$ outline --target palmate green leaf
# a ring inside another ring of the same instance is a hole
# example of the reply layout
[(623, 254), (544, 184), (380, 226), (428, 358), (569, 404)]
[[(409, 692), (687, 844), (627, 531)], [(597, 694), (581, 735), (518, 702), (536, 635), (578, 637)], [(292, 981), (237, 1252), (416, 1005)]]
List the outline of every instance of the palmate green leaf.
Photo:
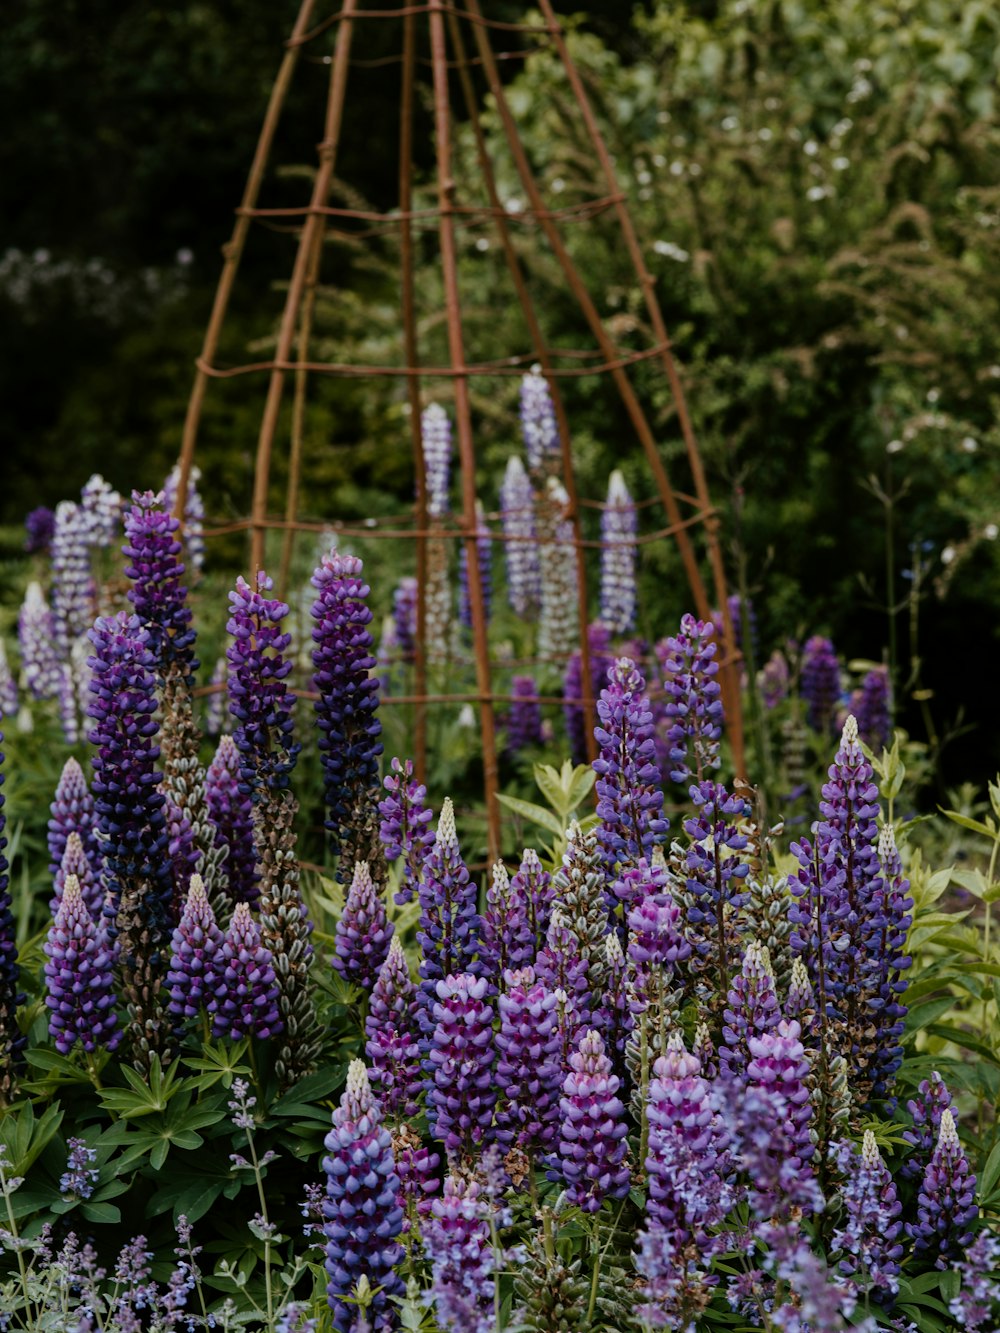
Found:
[(948, 819), (962, 827), (993, 840), (996, 836), (997, 831), (991, 820), (988, 824), (982, 822), (960, 812), (937, 807)]
[(182, 1055), (182, 1061), (187, 1067), (198, 1071), (199, 1077), (185, 1081), (202, 1091), (220, 1081), (227, 1090), (235, 1077), (251, 1078), (250, 1064), (244, 1064), (249, 1048), (249, 1040), (243, 1039), (235, 1043), (220, 1040), (216, 1044), (208, 1040), (202, 1045), (202, 1056)]
[(57, 1103), (50, 1104), (40, 1118), (36, 1119), (33, 1104), (27, 1101), (21, 1107), (13, 1108), (0, 1118), (0, 1143), (6, 1150), (6, 1155), (12, 1166), (11, 1175), (27, 1176), (29, 1170), (57, 1133), (63, 1119), (63, 1112)]
[(499, 802), (517, 814), (531, 822), (535, 823), (546, 829), (557, 837), (562, 837), (566, 825), (561, 821), (550, 811), (542, 807), (515, 797), (500, 793), (497, 798)]

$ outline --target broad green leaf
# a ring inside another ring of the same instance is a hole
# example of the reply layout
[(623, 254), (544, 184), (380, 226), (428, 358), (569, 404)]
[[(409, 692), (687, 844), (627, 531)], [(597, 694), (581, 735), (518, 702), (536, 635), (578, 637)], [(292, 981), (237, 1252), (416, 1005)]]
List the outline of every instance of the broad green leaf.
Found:
[(502, 804), (523, 818), (538, 824), (552, 833), (561, 838), (564, 832), (564, 822), (558, 819), (556, 815), (543, 807), (534, 804), (505, 794), (500, 794), (497, 798)]
[(934, 1022), (954, 1006), (955, 1000), (953, 996), (947, 996), (911, 1008), (906, 1019), (906, 1032), (916, 1032)]
[(966, 1032), (948, 1025), (934, 1023), (928, 1026), (927, 1031), (932, 1035), (937, 1036), (976, 1053), (989, 1062), (995, 1065), (999, 1063), (996, 1053), (987, 1045)]
[(939, 808), (940, 812), (953, 822), (968, 830), (979, 834), (992, 840), (996, 835), (996, 830), (991, 823), (987, 824), (956, 811)]
[(979, 1185), (981, 1198), (985, 1199), (991, 1196), (1000, 1178), (1000, 1142), (997, 1142), (991, 1151), (980, 1176)]
[(116, 1206), (108, 1203), (94, 1200), (88, 1200), (81, 1205), (81, 1210), (83, 1214), (89, 1221), (102, 1224), (109, 1223), (118, 1223), (121, 1219), (120, 1209)]
[(569, 792), (569, 798), (571, 805), (571, 809), (576, 809), (590, 793), (596, 780), (596, 773), (589, 766), (581, 765), (574, 769)]
[(562, 774), (557, 773), (551, 765), (535, 764), (533, 770), (535, 781), (545, 799), (556, 814), (560, 816), (564, 825), (572, 808), (569, 798), (569, 789), (571, 778), (564, 765)]

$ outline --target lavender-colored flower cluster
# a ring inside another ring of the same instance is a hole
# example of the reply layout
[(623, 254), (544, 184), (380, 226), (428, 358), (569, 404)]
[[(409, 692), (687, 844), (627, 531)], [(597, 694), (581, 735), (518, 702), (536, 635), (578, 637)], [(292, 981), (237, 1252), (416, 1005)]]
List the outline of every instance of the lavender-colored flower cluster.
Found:
[(637, 604), (636, 567), (638, 550), (635, 539), (638, 531), (638, 514), (621, 472), (616, 470), (610, 476), (606, 505), (602, 515), (601, 544), (601, 619), (615, 635), (629, 634), (635, 625)]
[(500, 496), (500, 506), (505, 542), (507, 593), (511, 608), (522, 618), (536, 614), (540, 604), (541, 590), (541, 569), (537, 540), (534, 490), (520, 458), (514, 455), (508, 461)]
[(716, 678), (719, 670), (713, 626), (686, 613), (682, 618), (678, 634), (656, 645), (656, 651), (663, 676), (662, 685), (666, 698), (663, 710), (669, 778), (681, 784), (694, 776), (700, 781), (720, 765), (719, 744), (722, 732), (723, 713), (720, 686)]

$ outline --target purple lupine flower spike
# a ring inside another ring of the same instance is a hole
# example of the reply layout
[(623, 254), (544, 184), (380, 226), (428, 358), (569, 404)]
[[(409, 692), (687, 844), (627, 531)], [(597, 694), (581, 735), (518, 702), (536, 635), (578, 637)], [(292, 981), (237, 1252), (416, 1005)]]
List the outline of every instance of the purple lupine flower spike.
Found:
[(530, 1156), (547, 1154), (554, 1147), (559, 1116), (559, 1094), (562, 1078), (559, 1034), (557, 1030), (556, 995), (535, 978), (534, 969), (529, 966), (521, 970), (508, 970), (503, 977), (503, 990), (499, 997), (500, 1028), (495, 1040), (499, 1054), (495, 1077), (499, 1092), (497, 1111), (497, 1140), (506, 1152), (516, 1149)]
[(83, 771), (76, 758), (70, 757), (64, 765), (50, 810), (47, 839), (50, 858), (49, 871), (56, 876), (62, 862), (69, 832), (77, 832), (82, 842), (83, 848), (95, 872), (100, 869), (101, 855), (95, 832), (94, 803)]
[[(563, 683), (563, 712), (573, 764), (584, 764), (587, 760), (587, 746), (585, 730), (585, 712), (581, 701), (584, 695), (581, 654), (577, 648), (567, 661)], [(614, 661), (610, 648), (611, 638), (608, 628), (599, 620), (588, 625), (587, 633), (590, 667), (590, 696), (596, 701), (607, 682), (608, 672)]]
[(888, 669), (882, 665), (873, 669), (866, 674), (861, 686), (852, 697), (850, 707), (857, 719), (861, 741), (878, 754), (888, 744), (892, 730), (892, 710)]
[(654, 846), (664, 840), (668, 824), (662, 817), (663, 794), (660, 788), (660, 774), (656, 764), (652, 713), (644, 693), (645, 681), (631, 659), (619, 658), (608, 672), (608, 682), (597, 703), (599, 723), (594, 732), (602, 753), (592, 766), (597, 774), (598, 812), (601, 822), (599, 833), (608, 866), (631, 864), (650, 855)]
[[(476, 547), (485, 616), (487, 623), (490, 619), (492, 583), (492, 540), (481, 502), (476, 500)], [(460, 549), (460, 596), (459, 603), (461, 623), (468, 629), (473, 629), (473, 617), (467, 565), (467, 547), (464, 542)]]
[(283, 1025), (278, 1006), (278, 990), (271, 951), (262, 942), (261, 933), (246, 902), (238, 902), (215, 958), (215, 994), (206, 1007), (213, 1018), (213, 1036), (238, 1040), (244, 1037), (268, 1038), (282, 1032)]
[(39, 700), (55, 699), (59, 693), (63, 678), (63, 666), (56, 641), (54, 616), (40, 584), (32, 581), (27, 587), (18, 618), (18, 640), (25, 682), (32, 697)]
[(860, 1154), (848, 1143), (838, 1143), (835, 1148), (839, 1169), (847, 1179), (842, 1191), (845, 1224), (833, 1232), (832, 1247), (842, 1255), (838, 1267), (846, 1275), (861, 1274), (874, 1298), (889, 1304), (899, 1291), (900, 1262), (903, 1257), (901, 1207), (893, 1180), (881, 1157), (873, 1132), (866, 1129)]
[(158, 760), (155, 675), (156, 660), (149, 647), (149, 635), (136, 616), (122, 612), (113, 618), (99, 618), (89, 636), (95, 652), (90, 661), (92, 672), (90, 713), (95, 724), (89, 738), (94, 748), (92, 790), (97, 828), (101, 836), (106, 882), (116, 909), (126, 888), (138, 896), (137, 907), (145, 923), (164, 944), (174, 883), (167, 853), (168, 837), (164, 812), (165, 797), (159, 789), (161, 778), (156, 766)]
[(571, 653), (578, 642), (578, 569), (573, 521), (569, 516), (569, 497), (562, 482), (550, 475), (547, 480), (545, 493), (540, 510), (539, 527), (540, 536), (544, 538), (540, 548), (541, 598), (538, 632), (538, 653), (543, 658)]
[(513, 611), (523, 618), (536, 614), (540, 603), (541, 581), (539, 550), (537, 543), (534, 491), (520, 458), (514, 455), (508, 461), (500, 494), (500, 505), (505, 541), (508, 598)]
[(195, 843), (193, 828), (189, 817), (172, 799), (168, 790), (164, 810), (168, 836), (168, 854), (174, 884), (172, 914), (175, 920), (179, 920), (192, 875), (198, 871), (200, 863), (200, 853)]
[[(195, 574), (200, 574), (203, 568), (205, 553), (204, 528), (204, 505), (198, 487), (201, 476), (200, 468), (192, 467), (189, 473), (186, 494), (183, 507), (183, 542), (188, 563)], [(171, 515), (176, 507), (177, 494), (180, 478), (180, 465), (175, 463), (163, 484), (163, 501), (166, 512)]]
[(81, 490), (80, 510), (90, 546), (109, 549), (119, 538), (122, 522), (123, 498), (100, 474), (92, 474)]
[(958, 1114), (957, 1107), (946, 1084), (938, 1071), (932, 1071), (928, 1079), (921, 1081), (918, 1091), (918, 1097), (907, 1102), (907, 1106), (912, 1118), (912, 1128), (904, 1130), (902, 1136), (916, 1151), (903, 1167), (903, 1175), (909, 1178), (919, 1177), (930, 1158), (939, 1138), (941, 1117), (945, 1109), (950, 1109), (955, 1119)]
[(663, 675), (663, 689), (667, 699), (663, 709), (669, 765), (668, 775), (673, 782), (684, 783), (695, 777), (699, 782), (720, 765), (719, 744), (722, 732), (723, 712), (718, 674), (717, 648), (712, 623), (699, 621), (688, 613), (681, 618), (678, 634), (656, 645), (656, 651)]
[(520, 414), (522, 433), (529, 469), (533, 474), (543, 471), (557, 459), (560, 447), (559, 430), (555, 410), (549, 385), (539, 366), (534, 366), (529, 373), (522, 377), (520, 392)]
[(596, 1030), (591, 1030), (582, 1038), (578, 1049), (570, 1058), (571, 1068), (565, 1079), (560, 1105), (559, 1171), (568, 1184), (568, 1201), (586, 1212), (596, 1212), (606, 1198), (620, 1199), (629, 1192), (630, 1172), (624, 1161), (627, 1149), (624, 1107), (617, 1094), (621, 1082), (613, 1072), (600, 1035)]
[(25, 518), (26, 537), (24, 544), (25, 552), (31, 554), (43, 553), (48, 550), (54, 534), (55, 516), (52, 510), (41, 505), (29, 512)]
[(787, 660), (781, 650), (775, 650), (757, 675), (757, 688), (765, 707), (769, 710), (774, 709), (787, 698), (789, 691), (790, 672)]
[(332, 1127), (325, 1140), (326, 1199), (323, 1204), (328, 1302), (333, 1312), (333, 1324), (338, 1333), (356, 1333), (358, 1306), (348, 1301), (361, 1278), (366, 1277), (374, 1294), (367, 1313), (375, 1333), (386, 1333), (397, 1324), (390, 1297), (401, 1294), (404, 1286), (395, 1269), (403, 1254), (398, 1239), (403, 1227), (403, 1212), (399, 1205), (400, 1181), (395, 1166), (390, 1135), (382, 1122), (382, 1112), (371, 1091), (363, 1062), (357, 1059), (350, 1064), (345, 1092), (332, 1118)]
[(54, 533), (51, 548), (52, 574), (52, 607), (55, 641), (60, 659), (64, 662), (68, 661), (73, 642), (85, 632), (93, 617), (94, 605), (94, 585), (90, 566), (91, 529), (88, 517), (80, 505), (70, 501), (61, 501), (56, 508)]
[(190, 680), (198, 664), (193, 655), (195, 633), (191, 626), (192, 613), (186, 602), (187, 590), (182, 581), (186, 568), (179, 558), (182, 548), (176, 536), (180, 522), (163, 508), (163, 495), (148, 491), (132, 493), (133, 504), (125, 519), (126, 540), (122, 549), (127, 560), (126, 573), (132, 582), (127, 595), (140, 621), (149, 634), (149, 646), (156, 659), (158, 674), (162, 680), (173, 667), (186, 679)]
[(502, 988), (503, 977), (507, 970), (515, 971), (531, 964), (536, 952), (534, 933), (529, 915), (529, 905), (522, 885), (511, 880), (502, 861), (494, 865), (491, 881), (486, 892), (486, 910), (482, 918), (480, 956), (488, 968), (490, 977), (498, 988)]
[(476, 1182), (450, 1174), (445, 1182), (443, 1196), (433, 1203), (423, 1233), (424, 1246), (432, 1267), (431, 1295), (436, 1321), (446, 1333), (490, 1333), (494, 1328), (493, 1305), (495, 1291), (494, 1256), (485, 1201), (480, 1199), (480, 1185)]
[(943, 1270), (948, 1267), (948, 1261), (968, 1245), (972, 1238), (971, 1225), (978, 1215), (976, 1200), (976, 1179), (959, 1140), (952, 1111), (949, 1107), (941, 1113), (939, 1134), (936, 1147), (924, 1173), (917, 1200), (917, 1223), (907, 1223), (906, 1230), (913, 1241), (914, 1255), (933, 1257), (937, 1268)]
[(209, 816), (216, 830), (216, 844), (229, 850), (224, 863), (229, 895), (233, 901), (246, 901), (255, 907), (259, 898), (257, 859), (255, 851), (252, 798), (240, 789), (240, 757), (232, 736), (225, 734), (220, 737), (215, 754), (206, 772), (205, 793)]
[(197, 1017), (202, 1007), (208, 1005), (215, 995), (220, 981), (220, 953), (223, 943), (223, 934), (217, 923), (200, 875), (192, 873), (179, 924), (173, 932), (170, 962), (165, 984), (170, 995), (169, 1012), (182, 1022)]
[(478, 898), (477, 887), (462, 859), (451, 800), (444, 798), (434, 843), (425, 861), (419, 888), (420, 914), (417, 936), (421, 948), (420, 977), (420, 1016), (422, 1027), (428, 1031), (432, 1022), (430, 1014), (437, 998), (437, 983), (454, 974), (464, 973), (483, 974), (486, 969), (485, 963), (475, 958), (481, 921), (476, 910)]
[(385, 905), (377, 886), (373, 883), (368, 862), (357, 862), (343, 911), (336, 925), (334, 967), (347, 982), (371, 992), (388, 953), (394, 926), (387, 920)]
[(507, 718), (507, 753), (512, 756), (529, 747), (541, 744), (543, 739), (541, 707), (538, 701), (538, 687), (534, 676), (516, 675), (512, 678), (511, 689), (512, 698)]
[(416, 651), (418, 602), (418, 584), (415, 577), (407, 576), (401, 579), (394, 592), (393, 599), (393, 626), (395, 634), (395, 646), (405, 661), (413, 660)]
[(551, 913), (545, 944), (536, 957), (534, 965), (538, 980), (551, 990), (562, 990), (572, 1003), (579, 1022), (585, 1021), (590, 1014), (591, 999), (588, 961), (581, 951), (580, 938), (557, 909)]
[(64, 1197), (73, 1196), (77, 1199), (83, 1201), (91, 1197), (99, 1177), (99, 1171), (95, 1164), (97, 1156), (96, 1150), (88, 1146), (84, 1138), (70, 1137), (67, 1141), (68, 1154), (65, 1173), (61, 1177), (59, 1183), (59, 1192)]
[(403, 857), (403, 875), (394, 900), (400, 907), (411, 900), (423, 875), (424, 862), (435, 840), (435, 833), (428, 827), (434, 814), (425, 804), (426, 787), (413, 779), (413, 764), (409, 759), (403, 763), (395, 756), (391, 762), (392, 772), (383, 779), (383, 786), (388, 794), (379, 804), (381, 819), (379, 834), (387, 861), (392, 862)]
[(339, 851), (349, 824), (357, 828), (375, 808), (378, 782), (378, 763), (382, 750), (380, 721), (378, 716), (379, 686), (370, 627), (372, 613), (366, 602), (371, 590), (362, 578), (362, 561), (357, 557), (333, 551), (323, 557), (310, 582), (319, 594), (310, 611), (315, 622), (312, 634), (313, 686), (319, 696), (315, 705), (321, 737), (319, 743), (324, 775), (324, 791), (327, 810), (325, 823), (334, 852)]
[(604, 1044), (616, 1073), (623, 1078), (626, 1069), (625, 1055), (628, 1038), (634, 1027), (634, 1020), (629, 1002), (628, 987), (628, 975), (625, 957), (617, 931), (612, 931), (605, 939), (605, 981), (599, 1005), (593, 1016), (594, 1023), (601, 1033)]
[(774, 976), (767, 948), (752, 939), (745, 950), (741, 969), (730, 985), (723, 1017), (723, 1044), (719, 1050), (720, 1070), (732, 1081), (743, 1081), (750, 1059), (749, 1038), (772, 1030), (782, 1018), (775, 989)]
[(394, 1122), (417, 1116), (421, 1087), (420, 1054), (414, 1010), (415, 989), (398, 935), (392, 935), (389, 950), (372, 990), (365, 1024), (367, 1057), (371, 1063), (370, 1079), (377, 1092), (387, 1120)]
[(555, 895), (550, 874), (544, 868), (536, 852), (530, 848), (523, 851), (520, 867), (511, 882), (512, 892), (522, 895), (526, 904), (528, 921), (535, 941), (531, 960), (545, 944)]
[(901, 974), (912, 966), (912, 958), (904, 952), (914, 912), (909, 882), (904, 876), (892, 825), (887, 823), (880, 831), (877, 846), (881, 875), (871, 883), (871, 893), (866, 908), (866, 922), (860, 933), (865, 953), (861, 985), (869, 1009), (868, 1024), (861, 1043), (872, 1082), (872, 1097), (888, 1097), (903, 1059), (902, 1040), (908, 1008), (901, 1000), (907, 985)]
[(751, 816), (751, 806), (740, 795), (728, 793), (724, 786), (708, 779), (689, 789), (697, 813), (683, 824), (691, 842), (686, 853), (686, 887), (693, 900), (688, 912), (688, 920), (694, 935), (695, 946), (704, 966), (714, 966), (721, 993), (728, 989), (728, 961), (730, 950), (727, 940), (733, 916), (747, 901), (745, 882), (751, 866), (741, 855), (749, 843), (741, 825)]
[(449, 497), (452, 443), (451, 438), (451, 423), (445, 410), (439, 404), (431, 403), (421, 413), (421, 430), (427, 492), (428, 511), (432, 517), (442, 517), (448, 513), (450, 506)]
[(627, 635), (635, 627), (637, 598), (636, 579), (638, 514), (621, 472), (615, 469), (610, 476), (606, 506), (602, 514), (601, 539), (601, 618), (614, 635)]
[(0, 637), (0, 716), (7, 717), (15, 715), (19, 706), (19, 698), (17, 682), (13, 675), (8, 661), (5, 641)]
[(402, 1201), (407, 1213), (403, 1231), (408, 1231), (430, 1213), (434, 1197), (439, 1194), (441, 1187), (438, 1171), (441, 1163), (441, 1156), (426, 1146), (407, 1122), (395, 1126), (393, 1136), (393, 1151), (402, 1187)]
[(812, 1158), (814, 1151), (809, 1132), (812, 1110), (809, 1093), (810, 1065), (801, 1041), (801, 1029), (796, 1021), (782, 1020), (773, 1029), (763, 1032), (760, 1036), (748, 1035), (747, 1042), (751, 1058), (747, 1066), (746, 1077), (750, 1086), (778, 1092), (784, 1100), (786, 1107), (788, 1142), (799, 1162), (806, 1163)]
[(435, 1003), (430, 1016), (434, 1025), (426, 1061), (428, 1118), (432, 1136), (442, 1141), (448, 1151), (473, 1156), (489, 1141), (497, 1092), (494, 1076), (493, 1012), (488, 1001), (487, 979), (467, 974), (453, 974), (435, 984)]
[[(0, 1105), (9, 1104), (13, 1097), (17, 1075), (23, 1064), (23, 1053), (27, 1039), (17, 1024), (17, 1009), (25, 1003), (26, 997), (19, 989), (20, 971), (17, 944), (17, 926), (11, 910), (11, 899), (8, 889), (8, 862), (4, 852), (7, 845), (6, 830), (5, 797), (2, 789), (6, 778), (3, 770), (4, 754), (0, 749)], [(4, 739), (0, 731), (0, 745)]]
[(815, 731), (827, 733), (832, 729), (841, 692), (840, 673), (840, 663), (831, 640), (818, 635), (810, 638), (804, 646), (800, 688), (802, 696), (807, 704), (807, 722)]
[(81, 895), (92, 917), (96, 919), (102, 914), (104, 902), (101, 881), (94, 873), (79, 834), (72, 832), (67, 837), (62, 860), (53, 881), (54, 894), (50, 905), (53, 916), (57, 911), (67, 877), (72, 874), (78, 879)]
[(233, 738), (240, 755), (240, 790), (258, 804), (266, 791), (286, 791), (301, 746), (293, 742), (292, 708), (294, 701), (285, 682), (294, 664), (284, 656), (291, 639), (280, 627), (289, 610), (287, 604), (265, 596), (274, 583), (262, 570), (257, 576), (255, 591), (239, 576), (235, 590), (230, 593), (230, 619), (226, 627), (233, 640), (226, 652), (230, 668), (228, 685), (230, 712), (238, 724)]
[(47, 958), (44, 968), (47, 990), (46, 1003), (50, 1011), (49, 1031), (60, 1054), (66, 1055), (78, 1041), (88, 1053), (98, 1047), (115, 1048), (120, 1040), (112, 975), (113, 952), (102, 921), (91, 917), (81, 896), (79, 880), (69, 875), (63, 889), (62, 899), (43, 948)]

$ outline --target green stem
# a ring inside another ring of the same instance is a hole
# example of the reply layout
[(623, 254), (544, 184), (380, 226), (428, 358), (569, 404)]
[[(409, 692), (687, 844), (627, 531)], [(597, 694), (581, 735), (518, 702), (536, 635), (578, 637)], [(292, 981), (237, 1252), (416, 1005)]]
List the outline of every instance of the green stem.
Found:
[(592, 1275), (589, 1300), (586, 1316), (586, 1327), (591, 1329), (595, 1310), (601, 1266), (602, 1251), (598, 1242), (599, 1226), (595, 1217), (591, 1234), (592, 1250)]
[(644, 1172), (648, 1148), (649, 1126), (647, 1109), (649, 1078), (650, 1071), (647, 1015), (644, 1011), (640, 1017), (640, 1037), (641, 1067), (640, 1078), (641, 1100), (640, 1125), (640, 1146), (638, 1168), (640, 1172)]
[[(11, 1200), (11, 1192), (8, 1188), (7, 1180), (2, 1163), (0, 1163), (0, 1190), (4, 1197), (10, 1232), (15, 1241), (19, 1239), (19, 1234)], [(16, 1253), (21, 1285), (25, 1303), (25, 1311), (30, 1310), (31, 1303), (27, 1283), (27, 1273), (21, 1248), (17, 1248)]]

